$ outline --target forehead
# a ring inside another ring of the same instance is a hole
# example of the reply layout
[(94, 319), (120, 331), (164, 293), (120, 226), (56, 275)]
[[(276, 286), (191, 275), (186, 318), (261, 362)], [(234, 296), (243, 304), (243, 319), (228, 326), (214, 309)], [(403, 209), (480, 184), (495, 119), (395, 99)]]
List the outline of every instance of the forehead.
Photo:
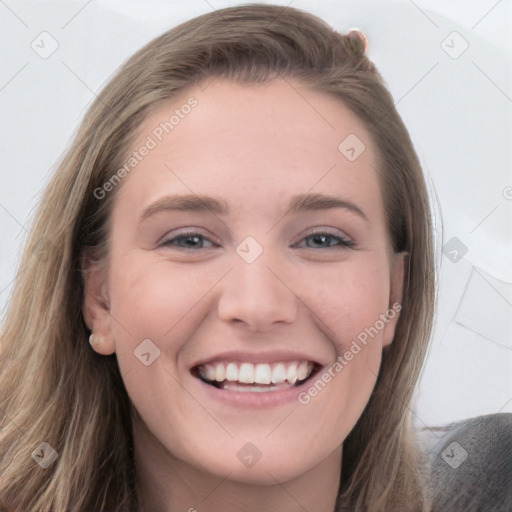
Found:
[(261, 209), (264, 204), (275, 203), (289, 195), (308, 192), (339, 192), (346, 196), (360, 195), (368, 204), (380, 202), (375, 149), (367, 129), (359, 118), (338, 98), (289, 81), (277, 80), (263, 84), (238, 84), (222, 78), (181, 91), (179, 95), (156, 106), (141, 125), (131, 151), (135, 151), (144, 146), (151, 146), (123, 185), (121, 195), (127, 194), (138, 203), (146, 202), (168, 192), (203, 193), (225, 197), (234, 207), (248, 205)]

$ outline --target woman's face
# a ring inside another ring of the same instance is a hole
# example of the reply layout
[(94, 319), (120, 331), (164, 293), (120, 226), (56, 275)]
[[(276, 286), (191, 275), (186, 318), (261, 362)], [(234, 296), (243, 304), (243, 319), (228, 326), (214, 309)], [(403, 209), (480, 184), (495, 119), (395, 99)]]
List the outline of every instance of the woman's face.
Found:
[(166, 460), (239, 481), (257, 483), (283, 481), (302, 474), (328, 458), (341, 456), (341, 444), (360, 416), (375, 385), (383, 347), (391, 342), (400, 307), (404, 255), (389, 255), (383, 204), (377, 176), (377, 152), (363, 123), (338, 99), (280, 79), (265, 85), (241, 85), (216, 78), (208, 86), (194, 87), (155, 109), (143, 123), (131, 151), (130, 171), (117, 186), (111, 226), (107, 280), (96, 293), (106, 300), (95, 300), (92, 283), (86, 298), (86, 316), (95, 333), (106, 337), (110, 353), (115, 350), (126, 389), (137, 413), (134, 426), (139, 443), (159, 447)]

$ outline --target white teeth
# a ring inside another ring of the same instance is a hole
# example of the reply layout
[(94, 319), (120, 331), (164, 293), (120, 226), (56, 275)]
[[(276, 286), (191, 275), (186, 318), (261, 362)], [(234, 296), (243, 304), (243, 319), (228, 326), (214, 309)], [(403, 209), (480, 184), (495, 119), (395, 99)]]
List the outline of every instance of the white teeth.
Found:
[(255, 371), (254, 382), (262, 384), (270, 384), (272, 381), (272, 373), (271, 368), (269, 364), (256, 364)]
[(254, 380), (255, 370), (253, 365), (248, 363), (243, 363), (240, 367), (238, 381), (242, 383), (254, 383)]
[[(264, 385), (288, 383), (292, 385), (299, 381), (303, 381), (310, 375), (313, 370), (313, 363), (306, 361), (292, 361), (294, 362), (262, 363), (254, 365), (250, 363), (224, 362), (212, 363), (204, 364), (199, 367), (199, 373), (202, 378), (211, 382), (238, 382), (242, 384), (260, 384)], [(252, 386), (251, 389), (256, 389), (258, 386)]]
[(238, 367), (236, 363), (229, 363), (226, 368), (225, 376), (226, 380), (231, 381), (237, 381), (238, 379), (239, 374)]
[(286, 380), (292, 384), (296, 384), (295, 383), (297, 379), (297, 364), (298, 363), (294, 362), (288, 366), (287, 371)]
[(215, 380), (216, 376), (216, 369), (213, 365), (209, 364), (206, 364), (204, 367), (204, 373), (205, 377), (209, 380)]
[(254, 385), (255, 386), (243, 386), (237, 385), (233, 383), (229, 383), (224, 385), (223, 389), (226, 389), (231, 391), (242, 392), (259, 392), (261, 393), (273, 391), (279, 388), (275, 386), (267, 386), (263, 387)]
[(297, 380), (304, 380), (308, 375), (308, 362), (301, 362), (297, 369)]
[(221, 382), (226, 379), (225, 365), (221, 363), (222, 364), (217, 364), (215, 370), (215, 374), (214, 378), (209, 380), (214, 380), (220, 382)]
[(281, 383), (285, 381), (287, 376), (287, 372), (283, 363), (278, 363), (274, 368), (272, 372), (272, 383), (276, 384), (277, 383)]

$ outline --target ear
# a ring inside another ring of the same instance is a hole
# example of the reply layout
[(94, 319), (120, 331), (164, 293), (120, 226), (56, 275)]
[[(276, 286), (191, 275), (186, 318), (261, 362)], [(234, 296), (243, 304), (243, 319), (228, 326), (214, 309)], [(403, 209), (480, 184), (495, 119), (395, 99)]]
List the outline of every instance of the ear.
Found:
[(84, 293), (82, 311), (85, 322), (87, 326), (101, 342), (94, 344), (93, 349), (100, 354), (105, 355), (112, 355), (115, 351), (115, 343), (111, 328), (111, 323), (106, 266), (106, 262), (98, 262), (91, 259), (88, 252), (84, 252), (81, 259), (82, 263), (82, 276), (84, 284)]
[(396, 326), (399, 318), (402, 305), (404, 285), (404, 281), (407, 275), (408, 269), (409, 253), (405, 252), (395, 253), (391, 254), (390, 269), (390, 291), (388, 308), (387, 313), (387, 321), (384, 329), (383, 338), (383, 347), (387, 347), (392, 343), (395, 333)]

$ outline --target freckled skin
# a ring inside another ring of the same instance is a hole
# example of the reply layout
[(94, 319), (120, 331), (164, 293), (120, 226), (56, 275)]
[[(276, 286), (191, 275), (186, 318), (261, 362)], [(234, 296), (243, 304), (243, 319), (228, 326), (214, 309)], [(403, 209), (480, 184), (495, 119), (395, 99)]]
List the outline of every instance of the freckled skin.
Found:
[[(121, 183), (113, 211), (107, 279), (100, 291), (108, 300), (109, 310), (93, 299), (94, 281), (85, 309), (89, 323), (109, 340), (106, 353), (116, 352), (125, 385), (135, 408), (134, 436), (145, 501), (159, 511), (171, 506), (211, 511), (258, 503), (256, 510), (296, 510), (297, 506), (286, 493), (274, 490), (272, 496), (266, 492), (279, 481), (313, 510), (332, 511), (341, 469), (342, 443), (362, 413), (376, 381), (383, 346), (391, 343), (398, 314), (306, 405), (295, 402), (266, 409), (241, 409), (208, 399), (203, 384), (188, 371), (195, 361), (227, 350), (266, 351), (291, 349), (311, 354), (327, 365), (346, 352), (354, 338), (402, 298), (403, 255), (389, 256), (382, 198), (377, 178), (375, 148), (362, 122), (339, 100), (296, 84), (300, 96), (284, 80), (262, 85), (238, 85), (218, 78), (203, 91), (197, 86), (160, 105), (142, 124), (134, 148), (140, 147), (155, 128), (193, 95), (199, 104), (156, 146)], [(161, 212), (140, 223), (141, 215), (149, 205), (168, 194), (195, 194), (212, 196), (228, 203), (229, 215), (183, 211)], [(363, 210), (368, 221), (342, 207), (282, 216), (292, 195), (317, 192), (345, 198)], [(337, 150), (339, 143), (353, 133), (367, 146), (353, 163)], [(354, 247), (319, 247), (310, 234), (317, 230), (352, 240)], [(135, 348), (147, 338), (160, 348), (160, 356), (147, 367), (134, 356)], [(264, 251), (249, 265), (235, 250), (250, 235)], [(184, 233), (185, 228), (194, 228), (206, 241), (188, 240), (196, 248), (158, 244)], [(258, 463), (248, 469), (236, 454), (249, 441), (263, 454)], [(202, 489), (202, 497), (230, 475), (205, 503), (193, 502), (194, 489)]]

